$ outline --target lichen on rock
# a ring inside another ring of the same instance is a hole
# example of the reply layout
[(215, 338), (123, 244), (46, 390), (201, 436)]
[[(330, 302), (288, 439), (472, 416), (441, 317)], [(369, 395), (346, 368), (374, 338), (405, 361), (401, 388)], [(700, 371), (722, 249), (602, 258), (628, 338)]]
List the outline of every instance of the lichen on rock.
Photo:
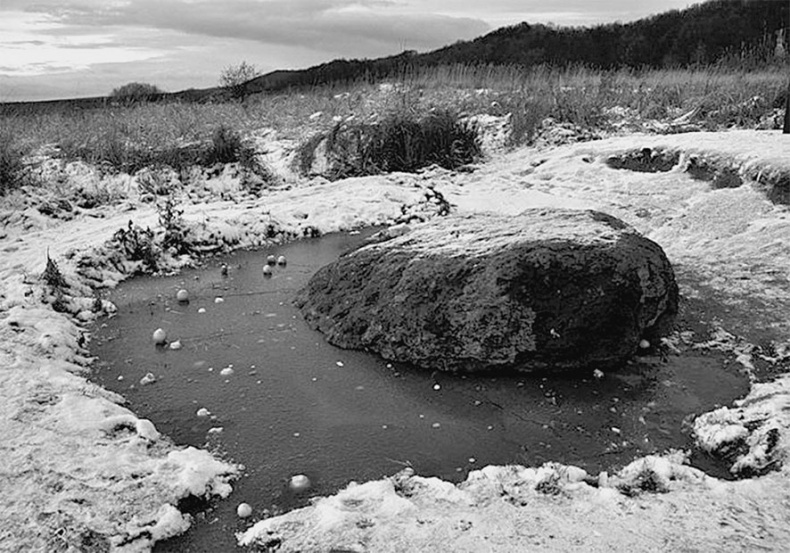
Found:
[(517, 216), (486, 214), (455, 215), (421, 224), (404, 234), (365, 245), (320, 270), (297, 296), (296, 303), (310, 325), (324, 332), (328, 341), (342, 348), (375, 350), (387, 359), (408, 362), (431, 370), (480, 371), (505, 368), (526, 371), (538, 369), (571, 369), (618, 365), (634, 354), (643, 338), (652, 341), (670, 329), (677, 308), (678, 292), (673, 270), (661, 247), (616, 218), (600, 212), (563, 209), (530, 209)]

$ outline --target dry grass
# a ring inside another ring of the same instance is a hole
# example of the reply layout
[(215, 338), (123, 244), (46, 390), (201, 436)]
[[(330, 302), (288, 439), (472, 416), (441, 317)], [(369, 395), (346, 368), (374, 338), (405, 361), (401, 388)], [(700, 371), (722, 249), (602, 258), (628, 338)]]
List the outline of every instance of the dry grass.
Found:
[(512, 115), (513, 144), (531, 143), (546, 118), (592, 130), (609, 130), (610, 118), (607, 110), (617, 107), (639, 120), (667, 121), (693, 110), (699, 128), (754, 127), (779, 104), (787, 84), (787, 66), (750, 71), (710, 68), (691, 70), (623, 70), (604, 72), (581, 67), (562, 69), (542, 67), (525, 70), (512, 67), (454, 66), (433, 68), (404, 76), (400, 82), (383, 85), (355, 83), (300, 92), (254, 96), (241, 103), (207, 104), (155, 103), (41, 114), (13, 113), (0, 116), (0, 126), (13, 140), (13, 146), (3, 146), (7, 165), (17, 168), (16, 157), (29, 154), (44, 146), (66, 160), (80, 159), (112, 170), (132, 173), (153, 163), (178, 168), (200, 163), (218, 128), (223, 128), (241, 134), (264, 127), (274, 128), (292, 138), (306, 139), (318, 132), (327, 132), (340, 121), (376, 122), (381, 114), (396, 111), (421, 116), (437, 108), (450, 108), (471, 114)]

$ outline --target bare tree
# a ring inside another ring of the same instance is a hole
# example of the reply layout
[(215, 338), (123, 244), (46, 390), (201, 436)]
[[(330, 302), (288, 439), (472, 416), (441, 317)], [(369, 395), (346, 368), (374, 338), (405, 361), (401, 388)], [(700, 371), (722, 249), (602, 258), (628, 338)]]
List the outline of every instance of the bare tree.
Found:
[(221, 73), (219, 81), (220, 86), (228, 90), (234, 98), (242, 99), (247, 95), (246, 83), (260, 75), (259, 69), (243, 60), (240, 64), (227, 66)]
[(128, 104), (141, 103), (154, 100), (165, 93), (156, 86), (149, 83), (131, 82), (112, 90), (110, 98), (119, 102)]

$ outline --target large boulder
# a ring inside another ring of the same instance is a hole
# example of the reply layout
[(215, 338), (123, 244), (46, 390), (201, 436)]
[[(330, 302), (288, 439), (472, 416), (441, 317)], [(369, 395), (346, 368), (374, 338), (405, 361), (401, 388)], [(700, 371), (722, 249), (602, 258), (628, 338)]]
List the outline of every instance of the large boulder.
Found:
[(642, 339), (653, 340), (670, 329), (677, 310), (678, 291), (671, 266), (660, 246), (614, 217), (599, 212), (562, 209), (530, 209), (517, 216), (482, 214), (455, 215), (421, 224), (402, 235), (362, 246), (319, 270), (295, 299), (309, 325), (323, 332), (329, 342), (340, 347), (376, 351), (386, 359), (407, 362), (432, 370), (479, 371), (504, 368), (524, 371), (616, 366), (635, 354)]

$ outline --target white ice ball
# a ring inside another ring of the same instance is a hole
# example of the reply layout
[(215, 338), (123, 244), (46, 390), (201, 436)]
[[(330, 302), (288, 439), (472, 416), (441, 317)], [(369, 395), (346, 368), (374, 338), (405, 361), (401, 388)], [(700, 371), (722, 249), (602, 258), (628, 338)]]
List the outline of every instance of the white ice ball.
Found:
[(595, 368), (593, 372), (593, 377), (597, 379), (601, 379), (605, 376), (604, 372), (599, 369)]
[(225, 367), (227, 368), (223, 368), (220, 372), (221, 376), (231, 376), (234, 374), (234, 370), (229, 367)]
[(650, 347), (650, 343), (648, 340), (644, 339), (642, 339), (639, 344), (639, 347), (642, 349), (649, 349)]
[(285, 256), (282, 255), (277, 258), (277, 264), (280, 265), (286, 265), (287, 261), (285, 257)]
[(141, 378), (140, 383), (142, 385), (146, 385), (154, 383), (156, 380), (155, 375), (152, 374), (154, 373), (149, 372)]
[(170, 344), (169, 346), (171, 350), (179, 350), (183, 347), (181, 342), (180, 340), (176, 340), (171, 343)]
[(271, 266), (267, 265), (264, 265), (262, 271), (265, 277), (266, 276), (271, 276), (273, 273)]
[(167, 335), (165, 330), (161, 328), (157, 328), (154, 332), (152, 337), (155, 344), (160, 345), (164, 344), (167, 339)]
[(252, 515), (252, 508), (249, 504), (245, 503), (240, 503), (237, 508), (237, 515), (241, 518), (246, 518)]
[(289, 484), (290, 489), (295, 492), (301, 492), (307, 490), (311, 485), (310, 479), (306, 475), (302, 474), (298, 474), (291, 477)]
[(199, 409), (195, 414), (199, 417), (206, 417), (210, 416), (210, 411), (204, 407)]
[(179, 302), (187, 302), (189, 299), (189, 294), (187, 290), (185, 289), (181, 289), (177, 291), (176, 297)]
[(276, 256), (272, 255), (268, 255), (267, 258), (267, 263), (271, 265), (274, 265), (277, 261), (277, 260)]

